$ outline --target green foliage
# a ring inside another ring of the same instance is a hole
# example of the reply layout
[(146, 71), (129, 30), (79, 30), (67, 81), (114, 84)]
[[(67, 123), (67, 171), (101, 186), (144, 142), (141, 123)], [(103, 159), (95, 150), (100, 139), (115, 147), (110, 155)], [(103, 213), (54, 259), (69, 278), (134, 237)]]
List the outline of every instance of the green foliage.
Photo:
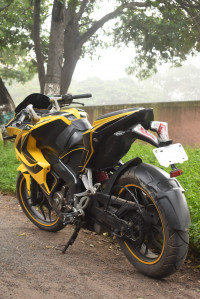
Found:
[[(191, 217), (190, 236), (190, 245), (191, 249), (197, 250), (200, 254), (200, 170), (199, 172), (200, 164), (200, 148), (194, 148), (187, 147), (186, 150), (189, 160), (182, 164), (176, 164), (181, 169), (183, 174), (177, 178), (180, 183), (185, 190), (185, 194), (189, 208)], [(166, 169), (166, 168), (160, 166), (152, 151), (153, 146), (148, 145), (141, 143), (135, 143), (130, 150), (123, 160), (125, 162), (133, 158), (138, 156), (142, 158), (143, 162), (152, 164), (161, 168), (169, 173), (170, 173), (171, 169), (170, 167)]]
[[(186, 60), (188, 54), (194, 54), (198, 52), (200, 47), (198, 25), (194, 24), (194, 19), (198, 17), (198, 9), (189, 9), (181, 7), (178, 2), (182, 1), (146, 1), (147, 5), (145, 9), (135, 12), (128, 10), (126, 14), (123, 14), (114, 29), (114, 44), (124, 43), (128, 46), (130, 43), (134, 43), (136, 50), (136, 55), (131, 66), (127, 68), (128, 73), (136, 72), (139, 78), (147, 78), (157, 71), (157, 66), (165, 62), (169, 62), (174, 66), (180, 66), (182, 61)], [(188, 5), (191, 4), (192, 1), (188, 1)]]
[(16, 188), (15, 189), (17, 173), (17, 168), (19, 165), (19, 163), (16, 157), (14, 149), (14, 144), (13, 142), (9, 142), (4, 146), (2, 142), (0, 140), (0, 153), (1, 151), (0, 160), (0, 190), (14, 193)]
[[(19, 82), (24, 82), (33, 78), (33, 76), (37, 71), (37, 65), (36, 58), (34, 52), (34, 46), (32, 38), (33, 22), (33, 1), (26, 0), (22, 2), (19, 0), (3, 0), (4, 4), (2, 3), (0, 6), (0, 77), (5, 80), (9, 80), (10, 83), (13, 79)], [(47, 57), (47, 37), (48, 37), (46, 29), (43, 29), (41, 33), (41, 39), (44, 57)], [(41, 8), (41, 23), (43, 24), (47, 17), (48, 10), (47, 1), (42, 1), (43, 4)], [(5, 7), (5, 9), (1, 10), (1, 7)], [(9, 4), (6, 6), (5, 4)]]

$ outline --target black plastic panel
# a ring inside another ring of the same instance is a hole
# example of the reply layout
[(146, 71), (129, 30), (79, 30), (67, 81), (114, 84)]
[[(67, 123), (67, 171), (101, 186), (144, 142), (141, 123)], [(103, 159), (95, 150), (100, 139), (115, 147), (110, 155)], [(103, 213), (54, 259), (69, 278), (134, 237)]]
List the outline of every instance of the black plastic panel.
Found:
[(56, 120), (43, 125), (38, 128), (34, 129), (31, 134), (37, 141), (37, 146), (41, 149), (46, 150), (60, 156), (72, 147), (78, 144), (82, 144), (82, 134), (91, 127), (90, 123), (84, 119), (75, 120), (68, 126), (65, 122), (60, 119), (56, 119)]
[(120, 110), (108, 113), (101, 116), (96, 119), (99, 120), (113, 116), (120, 114), (122, 114), (128, 112), (135, 111), (139, 109), (144, 109), (142, 108), (138, 107), (140, 108), (132, 108)]

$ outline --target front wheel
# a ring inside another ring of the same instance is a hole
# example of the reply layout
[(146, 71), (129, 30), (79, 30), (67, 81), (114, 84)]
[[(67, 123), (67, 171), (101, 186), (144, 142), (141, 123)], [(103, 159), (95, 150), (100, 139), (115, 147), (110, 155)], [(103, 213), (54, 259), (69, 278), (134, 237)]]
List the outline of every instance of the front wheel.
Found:
[(47, 231), (51, 232), (55, 232), (61, 230), (65, 226), (53, 210), (49, 204), (40, 187), (31, 177), (31, 180), (32, 184), (35, 183), (34, 190), (35, 196), (34, 200), (32, 194), (29, 195), (27, 189), (26, 180), (22, 173), (19, 173), (19, 174), (17, 178), (17, 186), (16, 184), (17, 194), (18, 200), (23, 211), (33, 224), (34, 224), (41, 229)]
[(138, 179), (135, 174), (133, 168), (124, 173), (117, 182), (117, 185), (119, 189), (118, 196), (129, 201), (133, 201), (137, 205), (137, 209), (127, 212), (120, 217), (133, 225), (130, 230), (121, 233), (122, 237), (117, 239), (122, 250), (130, 262), (142, 273), (151, 277), (160, 278), (168, 276), (176, 271), (183, 263), (187, 254), (189, 237), (188, 231), (180, 231), (170, 228), (168, 221), (168, 213), (160, 208), (156, 192), (146, 184)]

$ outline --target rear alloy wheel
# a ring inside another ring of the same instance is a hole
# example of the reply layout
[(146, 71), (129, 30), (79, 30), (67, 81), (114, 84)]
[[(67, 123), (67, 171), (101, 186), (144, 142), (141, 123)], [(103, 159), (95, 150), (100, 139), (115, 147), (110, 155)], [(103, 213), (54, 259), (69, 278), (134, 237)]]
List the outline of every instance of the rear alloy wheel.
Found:
[(167, 220), (167, 216), (158, 205), (156, 199), (156, 194), (148, 189), (148, 186), (144, 186), (144, 181), (141, 186), (138, 179), (134, 177), (134, 172), (127, 171), (118, 181), (117, 185), (121, 186), (118, 193), (119, 197), (129, 201), (134, 201), (138, 208), (139, 209), (130, 211), (121, 216), (122, 219), (132, 224), (131, 229), (125, 232), (121, 233), (122, 238), (118, 238), (118, 241), (122, 250), (131, 263), (141, 272), (149, 276), (157, 278), (163, 278), (175, 272), (183, 263), (187, 254), (188, 248), (188, 232), (174, 230), (169, 227)]

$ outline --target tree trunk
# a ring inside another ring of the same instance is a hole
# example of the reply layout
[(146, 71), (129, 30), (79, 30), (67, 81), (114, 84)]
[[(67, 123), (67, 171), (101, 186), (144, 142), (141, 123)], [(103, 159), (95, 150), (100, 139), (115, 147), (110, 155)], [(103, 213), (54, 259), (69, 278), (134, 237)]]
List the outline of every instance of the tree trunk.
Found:
[(41, 0), (35, 0), (34, 3), (34, 16), (33, 21), (34, 19), (33, 26), (33, 31), (32, 29), (33, 38), (35, 49), (36, 57), (37, 61), (38, 79), (39, 77), (40, 89), (41, 93), (44, 93), (45, 81), (45, 75), (44, 60), (43, 56), (42, 51), (40, 36), (40, 15), (41, 11), (40, 8)]
[(65, 0), (62, 1), (54, 0), (54, 3), (52, 13), (51, 29), (49, 49), (48, 57), (47, 72), (46, 78), (45, 81), (45, 94), (52, 94), (50, 95), (56, 94), (60, 94), (61, 74), (62, 70), (63, 56), (64, 32), (65, 28), (65, 14), (66, 10), (65, 5)]
[(62, 71), (61, 88), (61, 94), (66, 94), (70, 85), (75, 68), (77, 63), (79, 59), (79, 57), (74, 57), (73, 53), (72, 52), (70, 57), (70, 54), (65, 60), (64, 65)]
[(79, 30), (78, 21), (76, 18), (72, 18), (70, 22), (67, 25), (65, 30), (64, 39), (64, 63), (62, 71), (61, 84), (61, 94), (65, 94), (67, 91), (71, 82), (74, 71), (77, 63), (80, 58), (82, 51), (81, 49), (82, 45), (80, 45), (79, 40), (80, 42), (80, 37)]
[(14, 111), (15, 107), (15, 105), (7, 89), (4, 84), (4, 83), (0, 77), (0, 114), (1, 112), (5, 112), (9, 113)]

